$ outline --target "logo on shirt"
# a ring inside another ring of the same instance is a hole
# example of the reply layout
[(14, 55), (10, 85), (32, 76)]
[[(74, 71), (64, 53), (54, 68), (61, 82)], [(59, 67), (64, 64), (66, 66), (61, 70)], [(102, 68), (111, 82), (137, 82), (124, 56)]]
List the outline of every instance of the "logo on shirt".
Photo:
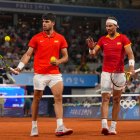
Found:
[(44, 40), (40, 40), (40, 42), (44, 42)]
[(60, 41), (58, 40), (54, 40), (55, 43), (58, 43)]
[(117, 45), (121, 45), (122, 43), (121, 42), (117, 42)]
[(108, 43), (103, 44), (106, 45), (108, 45)]

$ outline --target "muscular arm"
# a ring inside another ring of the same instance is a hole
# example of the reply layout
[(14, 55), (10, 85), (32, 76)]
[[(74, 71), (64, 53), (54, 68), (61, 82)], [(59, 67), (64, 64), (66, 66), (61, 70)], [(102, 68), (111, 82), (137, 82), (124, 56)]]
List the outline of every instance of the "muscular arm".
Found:
[(66, 63), (68, 60), (68, 55), (67, 48), (63, 48), (65, 49), (61, 49), (61, 53), (62, 57), (59, 59), (54, 60), (56, 61), (51, 62), (52, 65), (54, 65), (58, 66), (59, 64)]
[(14, 74), (18, 74), (20, 71), (21, 73), (21, 71), (28, 62), (29, 61), (31, 57), (33, 52), (33, 48), (29, 47), (25, 54), (23, 55), (21, 59), (19, 64), (18, 65), (16, 69), (15, 67), (15, 71), (13, 71)]
[(25, 54), (22, 56), (21, 61), (22, 62), (26, 65), (30, 59), (33, 53), (34, 49), (30, 47), (29, 47)]
[(67, 48), (63, 48), (65, 49), (61, 49), (61, 51), (62, 57), (58, 60), (59, 62), (59, 64), (64, 63), (66, 63), (68, 60), (68, 55)]
[[(128, 56), (128, 59), (131, 60), (135, 60), (133, 52), (131, 46), (127, 46), (126, 48), (125, 46), (125, 51)], [(133, 75), (134, 73), (134, 66), (133, 65), (129, 65), (129, 70)]]
[(131, 46), (127, 46), (126, 48), (125, 46), (125, 51), (128, 56), (129, 61), (130, 59), (134, 59), (134, 56)]

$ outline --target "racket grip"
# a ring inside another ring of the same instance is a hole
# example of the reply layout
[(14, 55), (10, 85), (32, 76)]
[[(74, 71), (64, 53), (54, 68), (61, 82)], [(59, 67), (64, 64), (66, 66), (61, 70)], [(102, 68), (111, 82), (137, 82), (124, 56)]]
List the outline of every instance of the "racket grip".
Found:
[(10, 71), (15, 74), (18, 75), (19, 73), (19, 72), (15, 70), (11, 67), (9, 67)]

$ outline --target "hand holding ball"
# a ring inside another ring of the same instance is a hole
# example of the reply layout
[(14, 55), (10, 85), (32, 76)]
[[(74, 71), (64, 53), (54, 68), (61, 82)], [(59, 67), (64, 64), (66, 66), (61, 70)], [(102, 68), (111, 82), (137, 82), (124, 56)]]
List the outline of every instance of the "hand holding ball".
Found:
[(50, 59), (51, 64), (52, 63), (56, 61), (56, 57), (52, 56)]
[(6, 42), (9, 42), (10, 40), (10, 36), (5, 36), (5, 38), (4, 38)]
[(50, 64), (52, 64), (54, 66), (58, 66), (60, 64), (60, 60), (58, 59), (54, 56), (53, 55), (50, 59)]

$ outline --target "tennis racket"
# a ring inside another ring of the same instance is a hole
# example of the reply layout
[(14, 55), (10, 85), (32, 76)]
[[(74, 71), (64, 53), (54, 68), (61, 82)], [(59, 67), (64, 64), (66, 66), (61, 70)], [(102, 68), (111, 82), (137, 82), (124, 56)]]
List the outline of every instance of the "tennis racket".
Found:
[[(130, 72), (118, 73), (114, 73), (116, 72), (112, 73), (111, 73), (110, 77), (113, 84), (114, 85), (117, 87), (125, 87), (130, 80), (131, 78), (131, 73)], [(135, 73), (140, 72), (140, 68), (139, 68), (135, 70)]]
[(7, 71), (11, 71), (13, 73), (17, 75), (18, 74), (20, 73), (16, 71), (13, 69), (13, 68), (8, 65), (6, 61), (2, 55), (0, 55), (0, 69)]

